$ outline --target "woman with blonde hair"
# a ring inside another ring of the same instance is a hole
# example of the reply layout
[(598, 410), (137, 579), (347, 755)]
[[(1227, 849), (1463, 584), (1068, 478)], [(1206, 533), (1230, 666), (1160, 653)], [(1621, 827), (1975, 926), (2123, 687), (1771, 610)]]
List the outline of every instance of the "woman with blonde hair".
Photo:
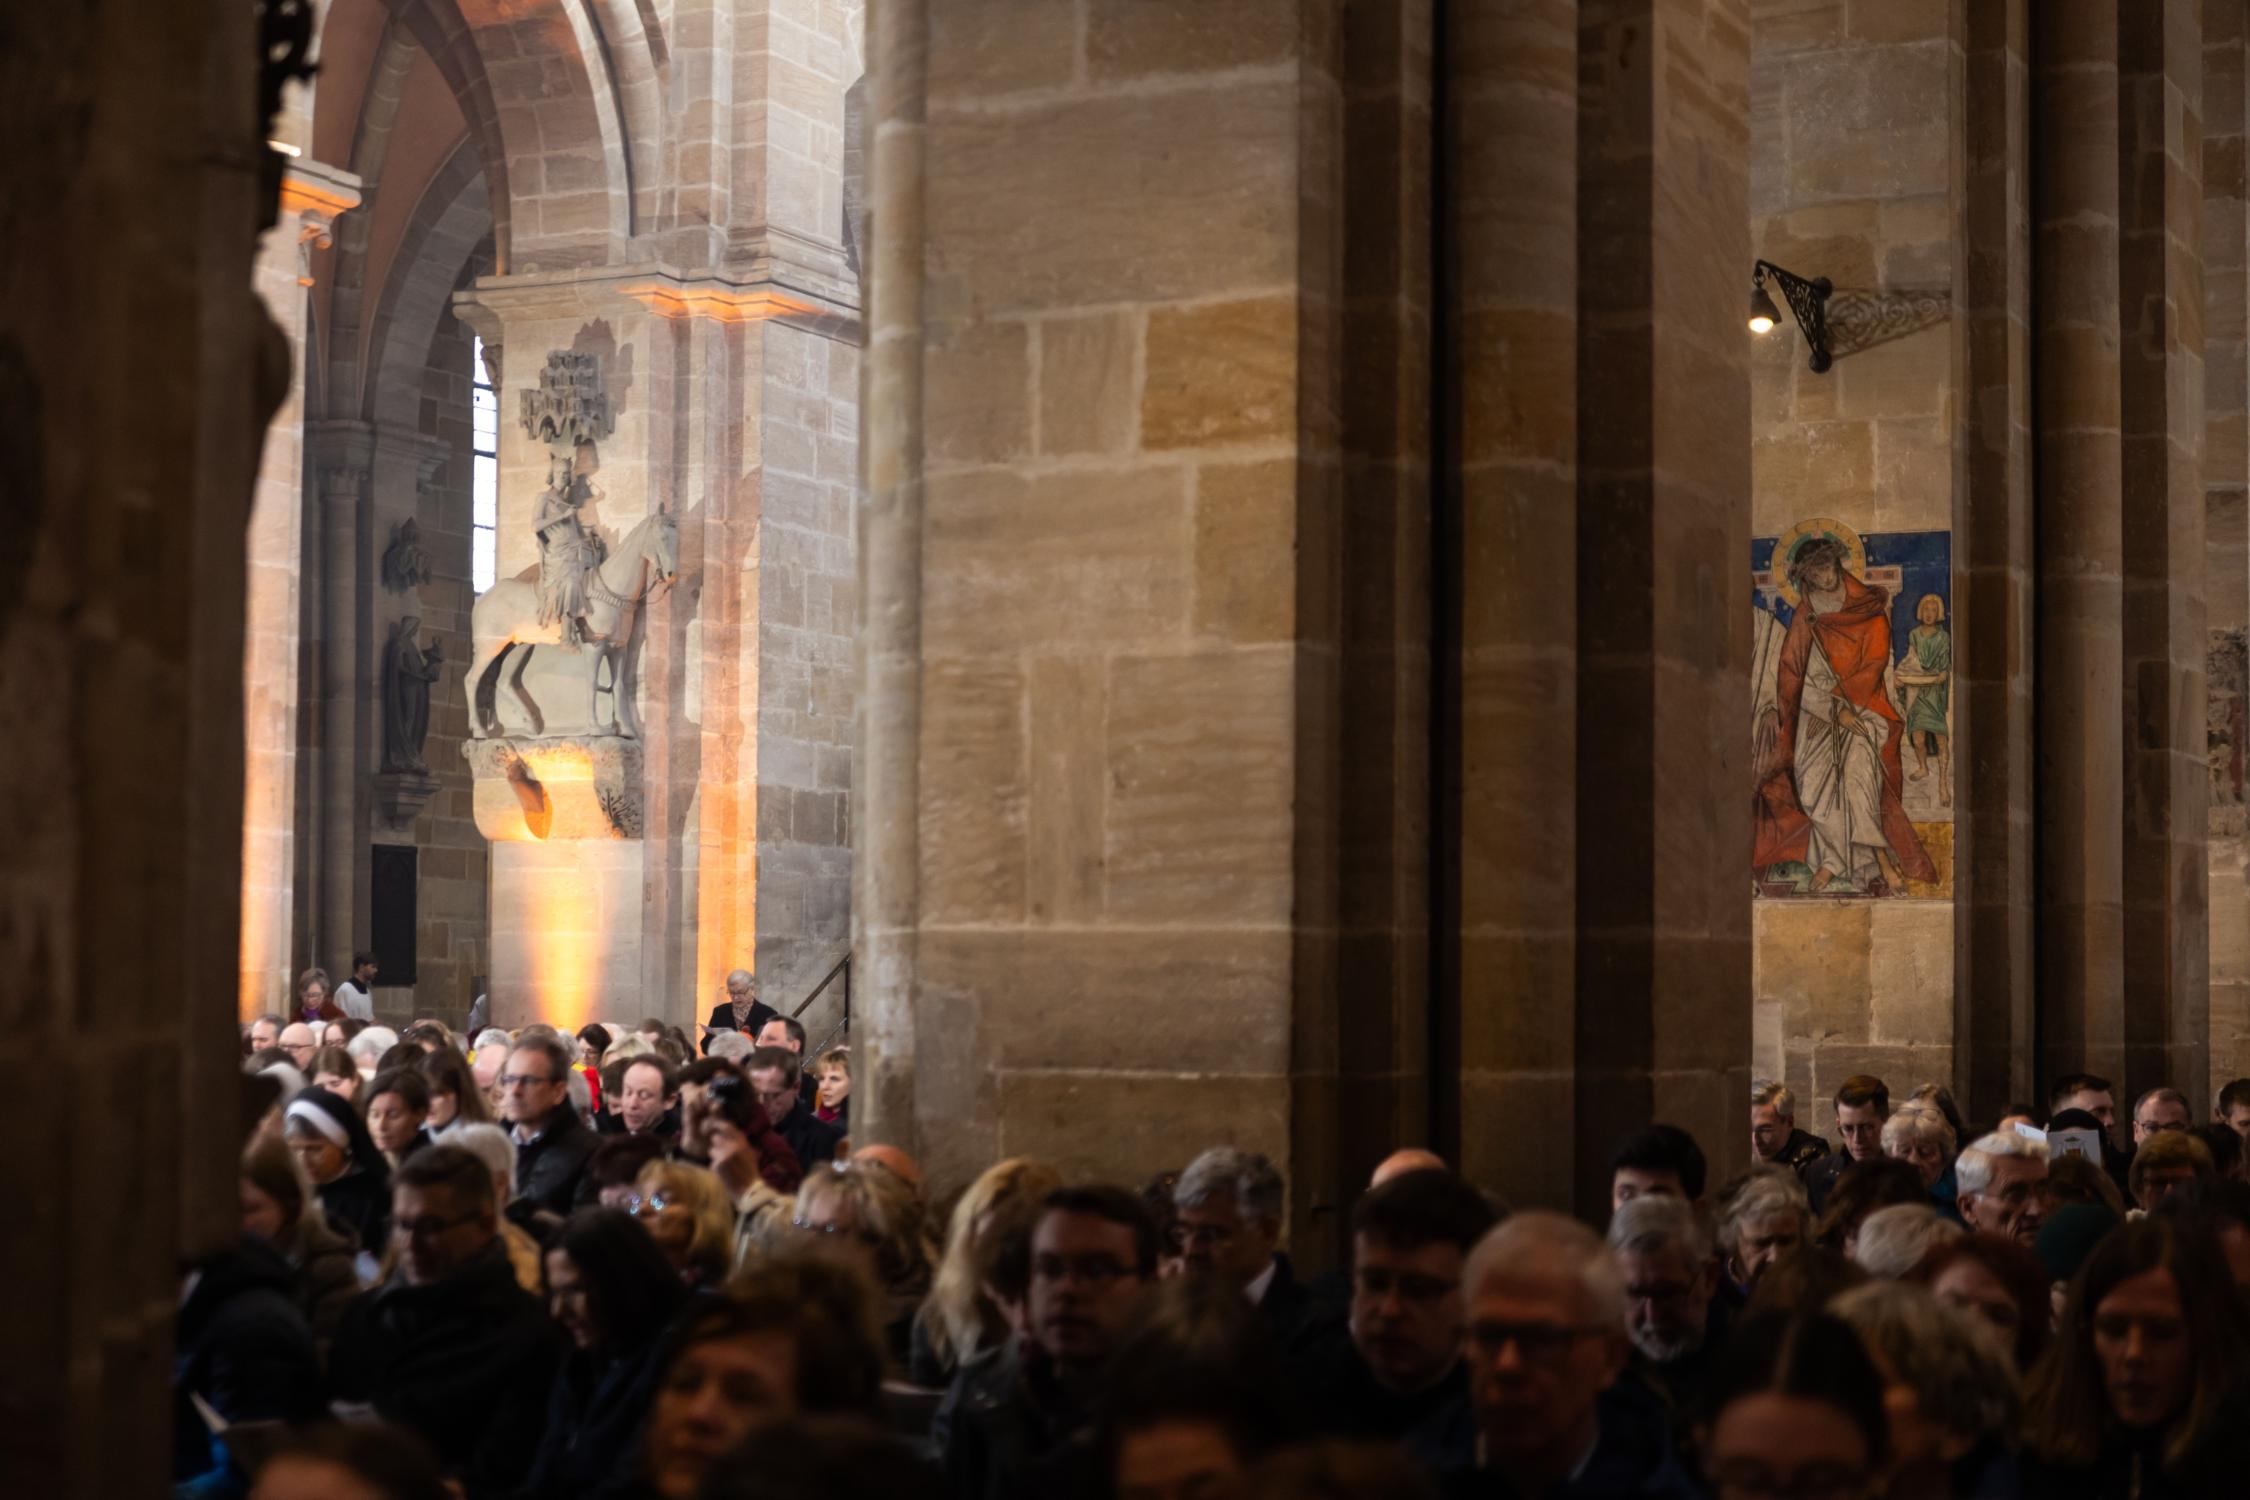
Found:
[(735, 1217), (733, 1203), (723, 1183), (712, 1171), (685, 1162), (659, 1159), (649, 1162), (637, 1176), (636, 1189), (619, 1206), (640, 1220), (687, 1286), (695, 1290), (715, 1289), (726, 1281), (733, 1264)]
[(945, 1244), (930, 1291), (913, 1323), (910, 1377), (916, 1385), (942, 1389), (961, 1365), (1005, 1339), (1007, 1328), (983, 1289), (978, 1272), (980, 1243), (1011, 1206), (1037, 1203), (1063, 1185), (1059, 1171), (1045, 1163), (1020, 1157), (999, 1162), (980, 1175), (957, 1202), (950, 1218)]
[(819, 1164), (807, 1173), (797, 1193), (793, 1223), (799, 1233), (813, 1240), (815, 1252), (826, 1252), (861, 1269), (884, 1296), (882, 1318), (889, 1354), (901, 1368), (909, 1364), (912, 1329), (917, 1311), (930, 1290), (932, 1272), (924, 1206), (904, 1177), (876, 1161), (848, 1161)]

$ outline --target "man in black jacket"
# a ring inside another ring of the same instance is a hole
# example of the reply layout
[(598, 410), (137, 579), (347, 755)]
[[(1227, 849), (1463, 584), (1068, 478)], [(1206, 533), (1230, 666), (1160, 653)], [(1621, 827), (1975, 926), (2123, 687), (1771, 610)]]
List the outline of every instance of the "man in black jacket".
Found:
[(198, 1397), (231, 1426), (255, 1422), (299, 1423), (320, 1413), (320, 1371), (311, 1332), (294, 1298), (294, 1273), (281, 1255), (263, 1240), (245, 1237), (239, 1244), (194, 1266), (177, 1318), (174, 1365), (174, 1479), (186, 1481), (233, 1462), (218, 1445), (189, 1397)]
[(569, 1098), (570, 1056), (556, 1037), (534, 1033), (519, 1039), (499, 1079), (502, 1112), (518, 1151), (514, 1181), (517, 1205), (525, 1210), (567, 1216), (578, 1200), (585, 1163), (599, 1144), (599, 1137), (583, 1123)]
[(1482, 1194), (1449, 1170), (1422, 1169), (1392, 1177), (1360, 1198), (1352, 1213), (1353, 1261), (1349, 1321), (1342, 1331), (1329, 1323), (1315, 1340), (1303, 1374), (1317, 1431), (1396, 1442), (1467, 1392), (1462, 1352), (1463, 1309), (1461, 1279), (1466, 1256), (1495, 1221), (1496, 1212)]
[(1217, 1146), (1199, 1155), (1182, 1173), (1173, 1191), (1187, 1275), (1213, 1275), (1241, 1291), (1252, 1303), (1277, 1348), (1290, 1353), (1306, 1334), (1315, 1308), (1310, 1293), (1295, 1279), (1288, 1256), (1278, 1250), (1283, 1220), (1285, 1192), (1282, 1176), (1266, 1156)]
[(801, 1063), (797, 1054), (781, 1047), (760, 1047), (746, 1061), (745, 1072), (772, 1125), (792, 1149), (806, 1172), (821, 1163), (833, 1161), (843, 1140), (842, 1133), (828, 1123), (818, 1120), (802, 1102), (800, 1093)]
[(1834, 1099), (1837, 1128), (1843, 1140), (1843, 1150), (1816, 1159), (1801, 1170), (1812, 1212), (1817, 1216), (1824, 1208), (1826, 1199), (1845, 1169), (1857, 1162), (1881, 1156), (1881, 1128), (1890, 1116), (1890, 1098), (1886, 1083), (1870, 1075), (1854, 1075), (1841, 1082)]
[(1076, 1471), (1085, 1451), (1073, 1441), (1086, 1430), (1107, 1361), (1140, 1296), (1156, 1277), (1158, 1238), (1154, 1222), (1137, 1195), (1119, 1187), (1063, 1188), (1047, 1196), (1032, 1232), (1025, 1334), (960, 1369), (933, 1422), (949, 1492), (957, 1500), (1031, 1500), (1079, 1492), (1084, 1475)]
[(539, 1443), (548, 1394), (564, 1352), (562, 1335), (538, 1300), (518, 1286), (499, 1235), (491, 1175), (480, 1161), (461, 1149), (437, 1145), (410, 1158), (394, 1179), (393, 1226), (400, 1264), (393, 1282), (360, 1298), (347, 1310), (330, 1355), (330, 1384), (339, 1402), (370, 1404), (381, 1417), (412, 1429), (429, 1442), (471, 1500), (506, 1494), (523, 1481)]
[(1794, 1093), (1784, 1084), (1777, 1081), (1754, 1082), (1751, 1100), (1751, 1140), (1754, 1162), (1772, 1163), (1800, 1173), (1813, 1162), (1829, 1153), (1829, 1143), (1798, 1128), (1794, 1116)]

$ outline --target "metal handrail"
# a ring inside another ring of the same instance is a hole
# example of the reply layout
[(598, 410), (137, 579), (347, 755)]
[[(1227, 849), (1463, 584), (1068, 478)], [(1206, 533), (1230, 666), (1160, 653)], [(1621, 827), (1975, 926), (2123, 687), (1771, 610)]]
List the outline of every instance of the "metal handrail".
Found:
[(842, 1009), (840, 1021), (823, 1039), (818, 1045), (808, 1050), (807, 1058), (816, 1057), (828, 1048), (837, 1036), (848, 1033), (851, 1023), (851, 955), (848, 950), (798, 1006), (792, 1014), (792, 1019), (799, 1019), (839, 976), (842, 980)]

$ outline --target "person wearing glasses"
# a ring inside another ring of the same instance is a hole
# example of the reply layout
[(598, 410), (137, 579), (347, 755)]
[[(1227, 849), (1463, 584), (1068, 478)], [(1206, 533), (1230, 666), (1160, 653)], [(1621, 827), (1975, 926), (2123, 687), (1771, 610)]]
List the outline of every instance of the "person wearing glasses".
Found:
[(1957, 1205), (1964, 1222), (1973, 1232), (1995, 1234), (2029, 1246), (2035, 1243), (2048, 1208), (2048, 1145), (2018, 1134), (1997, 1132), (1984, 1136), (1963, 1150), (1955, 1165), (1959, 1191)]
[(564, 1356), (565, 1338), (536, 1295), (521, 1288), (499, 1239), (500, 1217), (491, 1171), (476, 1156), (455, 1147), (437, 1145), (409, 1159), (394, 1177), (390, 1224), (397, 1271), (386, 1285), (359, 1298), (346, 1312), (330, 1355), (330, 1393), (341, 1403), (365, 1406), (421, 1436), (469, 1496), (509, 1493), (522, 1482), (541, 1444), (548, 1395)]
[(758, 1100), (765, 1107), (769, 1121), (805, 1168), (834, 1160), (845, 1139), (841, 1131), (815, 1118), (810, 1108), (805, 1105), (801, 1093), (801, 1058), (797, 1053), (782, 1047), (757, 1047), (743, 1069)]
[(893, 1363), (904, 1370), (911, 1362), (913, 1321), (931, 1287), (932, 1269), (924, 1205), (903, 1177), (880, 1164), (857, 1160), (817, 1164), (804, 1177), (794, 1201), (793, 1226), (810, 1244), (812, 1253), (830, 1255), (857, 1267), (882, 1293), (881, 1320)]
[(600, 1140), (580, 1118), (569, 1097), (571, 1058), (556, 1036), (531, 1033), (519, 1038), (497, 1080), (503, 1118), (517, 1147), (514, 1212), (545, 1213), (564, 1218), (578, 1203), (585, 1164)]
[(1729, 1302), (1718, 1297), (1720, 1270), (1710, 1233), (1685, 1200), (1653, 1194), (1635, 1199), (1616, 1209), (1606, 1235), (1624, 1280), (1627, 1334), (1634, 1347), (1636, 1368), (1669, 1402), (1677, 1419), (1690, 1410), (1697, 1401), (1730, 1324)]
[(1484, 1195), (1448, 1169), (1420, 1169), (1393, 1176), (1358, 1199), (1351, 1216), (1352, 1272), (1348, 1318), (1343, 1328), (1325, 1336), (1307, 1381), (1312, 1428), (1337, 1436), (1396, 1441), (1466, 1394), (1467, 1379), (1462, 1359), (1461, 1270), (1468, 1254), (1496, 1220), (1496, 1211)]
[(1297, 1282), (1288, 1255), (1278, 1249), (1283, 1222), (1285, 1191), (1282, 1175), (1265, 1156), (1219, 1146), (1203, 1152), (1181, 1173), (1173, 1194), (1187, 1275), (1213, 1275), (1243, 1292), (1278, 1345), (1287, 1349), (1305, 1335), (1314, 1306), (1310, 1292)]
[(1088, 1429), (1105, 1368), (1145, 1289), (1154, 1283), (1158, 1252), (1157, 1227), (1138, 1195), (1119, 1186), (1060, 1188), (1046, 1197), (1032, 1231), (1025, 1335), (962, 1367), (941, 1403), (931, 1429), (941, 1448), (948, 1493), (958, 1500), (1003, 1500), (1074, 1492), (1072, 1464), (1084, 1451), (1075, 1440)]
[(1469, 1397), (1414, 1433), (1409, 1446), (1438, 1474), (1444, 1494), (1511, 1494), (1524, 1497), (1632, 1496), (1687, 1500), (1697, 1492), (1678, 1461), (1661, 1401), (1638, 1381), (1621, 1379), (1630, 1358), (1625, 1280), (1616, 1257), (1592, 1229), (1562, 1214), (1535, 1210), (1514, 1214), (1480, 1240), (1466, 1261), (1463, 1285)]

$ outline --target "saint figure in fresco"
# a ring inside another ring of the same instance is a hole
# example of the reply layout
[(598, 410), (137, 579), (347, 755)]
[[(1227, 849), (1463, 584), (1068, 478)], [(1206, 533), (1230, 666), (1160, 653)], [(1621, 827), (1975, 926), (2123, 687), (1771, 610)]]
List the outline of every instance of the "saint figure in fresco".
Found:
[(1799, 541), (1782, 564), (1801, 599), (1781, 647), (1774, 704), (1760, 714), (1755, 727), (1754, 875), (1783, 863), (1800, 862), (1812, 870), (1810, 890), (1823, 892), (1839, 879), (1869, 896), (1901, 891), (1904, 880), (1935, 881), (1936, 871), (1901, 802), (1903, 723), (1887, 682), (1894, 658), (1887, 594), (1844, 569), (1845, 548), (1830, 537), (1815, 535)]
[(1916, 756), (1916, 767), (1909, 779), (1926, 780), (1934, 754), (1940, 806), (1951, 807), (1949, 764), (1950, 632), (1944, 627), (1945, 603), (1937, 594), (1926, 594), (1916, 603), (1917, 628), (1908, 634), (1905, 653), (1894, 672), (1894, 680), (1904, 691), (1906, 737)]

